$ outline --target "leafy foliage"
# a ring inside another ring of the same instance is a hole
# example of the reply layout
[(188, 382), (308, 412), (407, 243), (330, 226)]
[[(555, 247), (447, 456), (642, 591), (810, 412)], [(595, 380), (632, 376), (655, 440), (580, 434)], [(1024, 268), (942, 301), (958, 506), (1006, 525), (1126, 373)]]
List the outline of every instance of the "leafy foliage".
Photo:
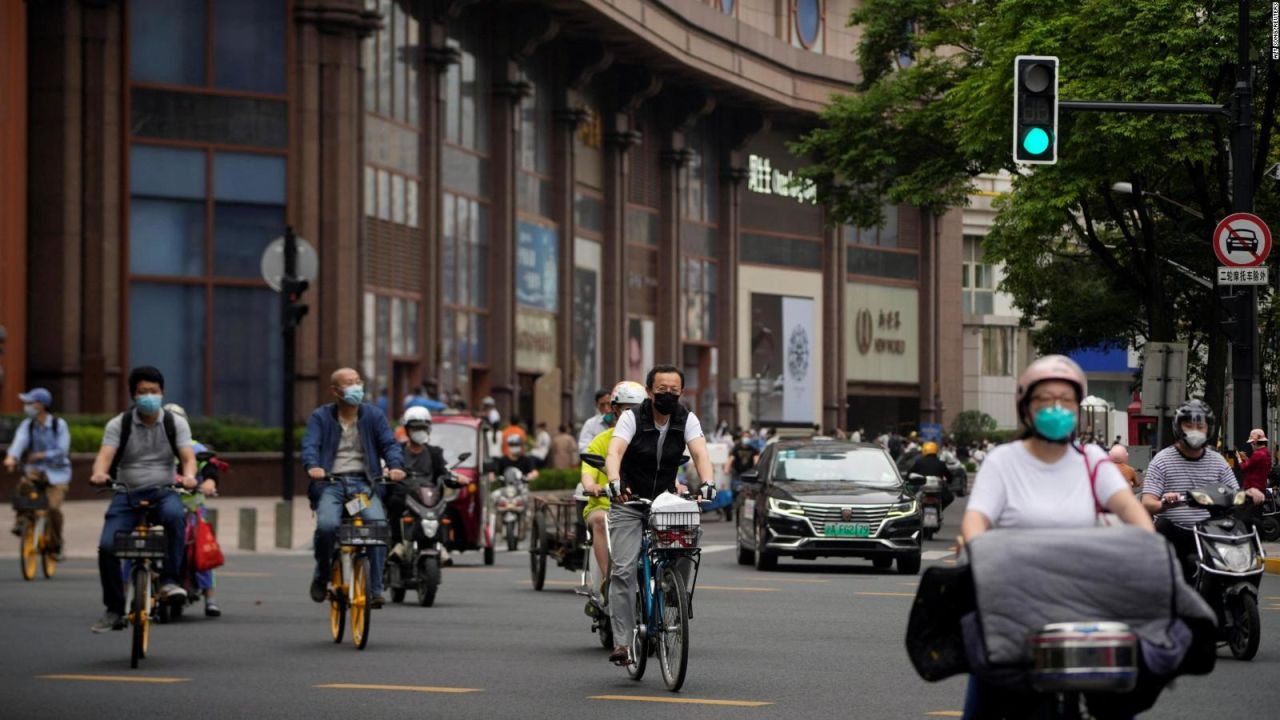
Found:
[(967, 410), (958, 414), (952, 423), (951, 433), (958, 445), (965, 446), (987, 438), (989, 434), (997, 430), (998, 424), (994, 418), (979, 410)]

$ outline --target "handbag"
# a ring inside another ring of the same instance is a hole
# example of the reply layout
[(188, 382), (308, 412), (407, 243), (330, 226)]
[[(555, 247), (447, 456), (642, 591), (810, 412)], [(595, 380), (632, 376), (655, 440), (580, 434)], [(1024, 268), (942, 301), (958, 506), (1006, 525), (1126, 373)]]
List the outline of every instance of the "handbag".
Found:
[(225, 560), (211, 525), (201, 517), (196, 517), (196, 523), (194, 553), (194, 563), (197, 571), (206, 571), (215, 569), (223, 565)]

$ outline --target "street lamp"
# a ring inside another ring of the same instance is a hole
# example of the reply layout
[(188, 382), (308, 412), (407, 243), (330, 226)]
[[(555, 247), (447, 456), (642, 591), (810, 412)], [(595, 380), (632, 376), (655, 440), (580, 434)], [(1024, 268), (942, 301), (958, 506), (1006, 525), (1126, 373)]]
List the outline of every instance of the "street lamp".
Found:
[[(1203, 213), (1184, 204), (1155, 192), (1143, 190), (1140, 195), (1158, 198), (1178, 207), (1194, 217), (1201, 220), (1205, 219)], [(1131, 195), (1135, 194), (1133, 184), (1129, 182), (1118, 182), (1112, 185), (1111, 189), (1114, 193)]]

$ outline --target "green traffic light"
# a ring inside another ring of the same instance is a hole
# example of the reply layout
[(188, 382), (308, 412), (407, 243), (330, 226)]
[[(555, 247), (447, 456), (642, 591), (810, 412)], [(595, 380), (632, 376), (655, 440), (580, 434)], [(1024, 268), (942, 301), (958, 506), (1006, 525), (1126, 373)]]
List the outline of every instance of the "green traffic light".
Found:
[(1038, 155), (1042, 154), (1048, 150), (1051, 142), (1050, 135), (1045, 129), (1038, 127), (1033, 127), (1027, 131), (1022, 141), (1022, 146), (1025, 151), (1033, 155)]

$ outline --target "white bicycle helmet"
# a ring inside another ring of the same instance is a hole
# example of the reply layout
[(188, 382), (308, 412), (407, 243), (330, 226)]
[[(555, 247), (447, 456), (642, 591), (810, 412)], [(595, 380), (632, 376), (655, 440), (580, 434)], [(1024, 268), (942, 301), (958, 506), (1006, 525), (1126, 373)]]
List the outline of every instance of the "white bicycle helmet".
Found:
[(162, 409), (166, 412), (182, 418), (185, 420), (189, 419), (187, 413), (183, 407), (176, 403), (169, 403), (164, 405)]
[(432, 417), (430, 412), (427, 408), (419, 406), (415, 406), (407, 409), (404, 413), (401, 424), (406, 427), (412, 424), (424, 424), (428, 426), (432, 425)]
[(622, 406), (636, 406), (644, 402), (647, 397), (647, 393), (643, 385), (637, 382), (624, 380), (618, 383), (613, 389), (610, 398), (611, 404)]

